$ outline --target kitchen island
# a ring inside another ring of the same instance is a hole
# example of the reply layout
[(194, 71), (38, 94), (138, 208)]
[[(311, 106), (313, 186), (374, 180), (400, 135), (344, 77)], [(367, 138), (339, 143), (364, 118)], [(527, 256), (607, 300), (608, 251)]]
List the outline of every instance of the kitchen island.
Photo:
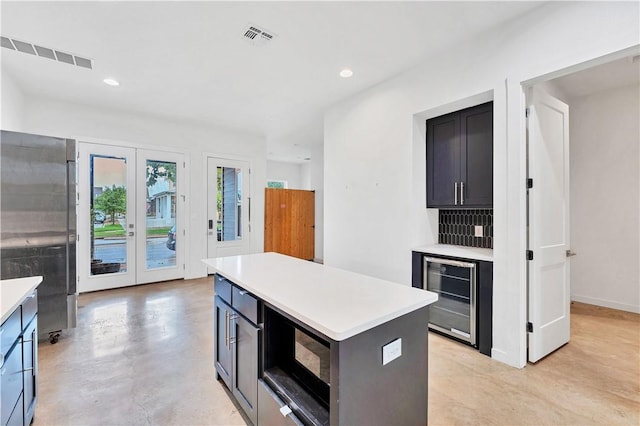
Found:
[(214, 353), (216, 370), (253, 424), (373, 424), (427, 424), (427, 337), (428, 305), (438, 300), (434, 293), (274, 253), (262, 253), (203, 260), (205, 264), (215, 270), (215, 336)]

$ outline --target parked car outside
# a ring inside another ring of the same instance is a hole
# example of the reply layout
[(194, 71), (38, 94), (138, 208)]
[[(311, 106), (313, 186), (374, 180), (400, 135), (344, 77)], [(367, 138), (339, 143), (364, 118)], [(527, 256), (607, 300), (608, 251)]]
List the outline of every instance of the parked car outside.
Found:
[(97, 211), (94, 211), (94, 223), (104, 224), (102, 223), (104, 223), (106, 219), (106, 216), (103, 212), (99, 211), (95, 210)]
[(175, 251), (175, 242), (176, 244), (175, 237), (175, 224), (169, 231), (167, 235), (168, 235), (168, 237), (166, 243), (166, 247), (171, 250)]

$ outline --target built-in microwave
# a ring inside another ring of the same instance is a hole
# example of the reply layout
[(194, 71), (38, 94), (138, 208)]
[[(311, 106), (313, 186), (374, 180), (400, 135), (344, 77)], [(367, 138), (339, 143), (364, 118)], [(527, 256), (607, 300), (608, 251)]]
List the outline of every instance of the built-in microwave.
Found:
[(434, 257), (425, 257), (424, 261), (423, 288), (438, 294), (438, 300), (429, 307), (429, 328), (448, 335), (477, 347), (476, 338), (476, 273), (477, 269), (475, 263)]
[(331, 347), (327, 338), (319, 335), (296, 321), (265, 305), (263, 314), (264, 324), (263, 363), (261, 377), (275, 393), (279, 397), (289, 406), (295, 415), (303, 424), (311, 426), (329, 426), (330, 391)]

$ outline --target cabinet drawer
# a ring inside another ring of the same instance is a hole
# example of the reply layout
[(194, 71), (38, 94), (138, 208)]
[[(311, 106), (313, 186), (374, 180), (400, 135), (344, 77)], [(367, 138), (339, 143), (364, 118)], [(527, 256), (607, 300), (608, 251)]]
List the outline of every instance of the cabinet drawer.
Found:
[(233, 288), (232, 305), (237, 311), (248, 319), (255, 324), (259, 323), (258, 322), (258, 300), (253, 296), (246, 291), (240, 288), (234, 286)]
[(35, 316), (37, 312), (38, 308), (37, 292), (35, 289), (32, 294), (26, 297), (22, 305), (22, 326), (23, 328), (27, 326)]
[(300, 426), (302, 424), (293, 413), (284, 416), (280, 410), (285, 404), (267, 384), (262, 380), (258, 380), (258, 425), (277, 426)]
[[(2, 389), (1, 396), (1, 402), (2, 412), (1, 419), (2, 425), (6, 425), (12, 412), (12, 409), (20, 397), (23, 387), (22, 362), (22, 346), (19, 342), (13, 349), (5, 360), (0, 372)], [(20, 405), (20, 411), (22, 411), (22, 405)]]
[(231, 304), (232, 292), (232, 283), (222, 276), (215, 273), (214, 279), (215, 287), (214, 285), (215, 294), (228, 303)]
[(6, 356), (11, 347), (22, 331), (21, 320), (21, 308), (19, 305), (8, 319), (4, 322), (0, 328), (0, 350), (2, 354)]

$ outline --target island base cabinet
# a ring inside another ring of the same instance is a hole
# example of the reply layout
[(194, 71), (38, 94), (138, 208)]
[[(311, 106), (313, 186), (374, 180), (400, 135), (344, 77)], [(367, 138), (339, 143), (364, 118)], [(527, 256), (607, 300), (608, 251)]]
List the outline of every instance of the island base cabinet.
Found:
[(236, 399), (255, 426), (257, 423), (257, 389), (258, 367), (258, 347), (259, 329), (244, 318), (236, 314), (236, 316), (233, 321), (234, 327), (234, 332), (232, 336), (233, 372), (233, 385), (232, 392)]
[[(331, 354), (331, 425), (427, 425), (428, 377), (428, 334), (427, 329), (428, 307), (424, 307), (390, 321), (340, 342)], [(398, 349), (393, 351), (397, 357), (384, 354), (391, 343)]]
[(225, 303), (220, 297), (215, 297), (214, 316), (216, 332), (216, 337), (214, 342), (215, 366), (217, 376), (222, 379), (229, 389), (232, 389), (232, 358), (230, 328), (231, 316), (233, 312), (230, 306)]
[(262, 380), (258, 380), (258, 425), (263, 426), (303, 426), (303, 424), (296, 418), (294, 414), (285, 409), (281, 411), (286, 405), (266, 383)]

